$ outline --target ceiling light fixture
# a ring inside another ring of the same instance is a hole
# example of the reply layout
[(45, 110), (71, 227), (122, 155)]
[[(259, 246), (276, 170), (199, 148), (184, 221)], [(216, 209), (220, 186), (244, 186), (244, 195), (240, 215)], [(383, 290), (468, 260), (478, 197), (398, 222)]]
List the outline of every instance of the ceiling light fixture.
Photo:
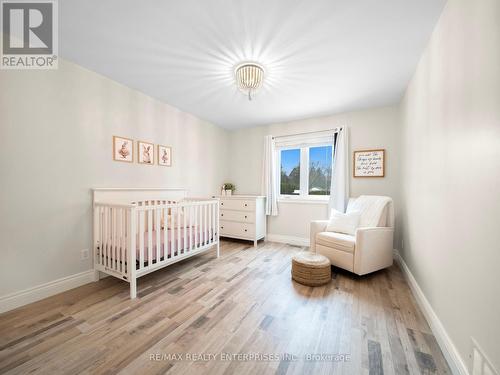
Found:
[(238, 65), (235, 69), (235, 78), (239, 89), (248, 95), (248, 99), (252, 101), (252, 93), (259, 89), (262, 85), (264, 76), (264, 70), (263, 66), (257, 63), (253, 62), (246, 62)]

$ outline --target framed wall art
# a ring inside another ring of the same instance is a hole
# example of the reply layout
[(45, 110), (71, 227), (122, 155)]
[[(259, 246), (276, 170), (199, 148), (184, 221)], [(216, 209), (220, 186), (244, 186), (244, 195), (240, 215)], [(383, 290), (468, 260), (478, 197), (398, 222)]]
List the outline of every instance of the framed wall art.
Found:
[(168, 146), (158, 145), (158, 165), (171, 167), (172, 163), (172, 152), (171, 147)]
[(116, 161), (129, 162), (133, 162), (134, 158), (134, 153), (133, 140), (128, 138), (117, 136), (113, 136), (113, 159)]
[(141, 141), (137, 141), (138, 153), (138, 162), (141, 164), (145, 164), (154, 165), (155, 161), (155, 155), (154, 144), (152, 143)]
[(373, 150), (364, 150), (354, 151), (353, 156), (353, 177), (385, 177), (385, 149), (375, 149)]

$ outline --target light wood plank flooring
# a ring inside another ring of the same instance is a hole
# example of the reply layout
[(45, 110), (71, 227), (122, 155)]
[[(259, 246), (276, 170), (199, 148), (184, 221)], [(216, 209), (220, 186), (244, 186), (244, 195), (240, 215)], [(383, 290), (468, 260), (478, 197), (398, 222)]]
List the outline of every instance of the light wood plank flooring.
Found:
[[(219, 260), (213, 251), (176, 264), (139, 279), (137, 300), (130, 300), (128, 284), (111, 277), (0, 315), (0, 373), (24, 374), (31, 373), (58, 374), (114, 374), (276, 374), (451, 374), (442, 354), (400, 271), (396, 266), (361, 278), (335, 268), (331, 283), (322, 287), (310, 288), (292, 282), (290, 278), (290, 256), (306, 248), (274, 243), (260, 243), (256, 249), (248, 243), (223, 241)], [(207, 358), (193, 358), (203, 353)], [(230, 361), (232, 354), (240, 356)]]

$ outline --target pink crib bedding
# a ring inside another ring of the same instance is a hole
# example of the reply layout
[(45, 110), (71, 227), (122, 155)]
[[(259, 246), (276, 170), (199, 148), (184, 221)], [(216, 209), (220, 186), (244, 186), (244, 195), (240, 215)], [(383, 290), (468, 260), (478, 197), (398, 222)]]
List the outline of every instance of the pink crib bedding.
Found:
[[(164, 231), (162, 228), (160, 235), (160, 260), (165, 259), (165, 251), (168, 259), (173, 255), (171, 254), (178, 255), (179, 248), (182, 255), (184, 252), (209, 242), (213, 238), (212, 233), (206, 232), (204, 234), (200, 227), (196, 230), (195, 226), (191, 228), (187, 227), (186, 230), (186, 249), (184, 249), (184, 228), (180, 228), (180, 232), (177, 228), (174, 229), (175, 233), (173, 241), (172, 238), (172, 229), (168, 228), (168, 233), (167, 246), (165, 246)], [(144, 234), (144, 255), (143, 259), (146, 264), (149, 260), (149, 234), (146, 230)], [(152, 231), (152, 258), (153, 262), (156, 261), (157, 256), (156, 247), (156, 231)], [(136, 242), (136, 259), (138, 265), (140, 261), (140, 237), (137, 233)], [(109, 245), (107, 255), (104, 247), (102, 256), (107, 259), (113, 259), (114, 250)], [(120, 252), (121, 248), (117, 245), (116, 251)], [(116, 259), (121, 263), (119, 254)], [(127, 262), (125, 259), (125, 265)]]
[[(167, 250), (168, 257), (172, 256), (172, 249), (174, 254), (177, 254), (177, 250), (180, 249), (182, 253), (186, 244), (187, 249), (196, 247), (204, 242), (208, 242), (211, 237), (211, 233), (206, 232), (204, 233), (199, 227), (197, 231), (195, 227), (186, 227), (186, 242), (184, 238), (184, 228), (176, 229), (178, 228), (170, 229), (172, 228), (167, 229), (168, 233), (167, 234), (168, 239)], [(144, 261), (148, 261), (149, 253), (148, 247), (149, 243), (149, 232), (144, 232)], [(156, 231), (152, 230), (152, 259), (156, 260), (157, 255), (156, 248), (157, 246)], [(164, 230), (162, 228), (160, 235), (160, 259), (165, 257)], [(140, 260), (140, 243), (139, 234), (137, 234), (136, 247), (136, 259)], [(172, 239), (172, 231), (175, 232), (173, 242)]]

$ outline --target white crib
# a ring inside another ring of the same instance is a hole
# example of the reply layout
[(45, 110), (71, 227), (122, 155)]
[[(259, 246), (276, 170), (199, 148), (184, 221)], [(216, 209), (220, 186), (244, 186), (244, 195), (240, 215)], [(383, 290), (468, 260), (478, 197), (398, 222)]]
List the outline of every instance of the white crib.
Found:
[(180, 189), (93, 189), (93, 248), (95, 280), (99, 280), (99, 271), (130, 282), (130, 298), (136, 298), (137, 278), (192, 256), (199, 254), (217, 246), (217, 257), (219, 257), (219, 201), (215, 199), (195, 199), (186, 197), (186, 190)]

